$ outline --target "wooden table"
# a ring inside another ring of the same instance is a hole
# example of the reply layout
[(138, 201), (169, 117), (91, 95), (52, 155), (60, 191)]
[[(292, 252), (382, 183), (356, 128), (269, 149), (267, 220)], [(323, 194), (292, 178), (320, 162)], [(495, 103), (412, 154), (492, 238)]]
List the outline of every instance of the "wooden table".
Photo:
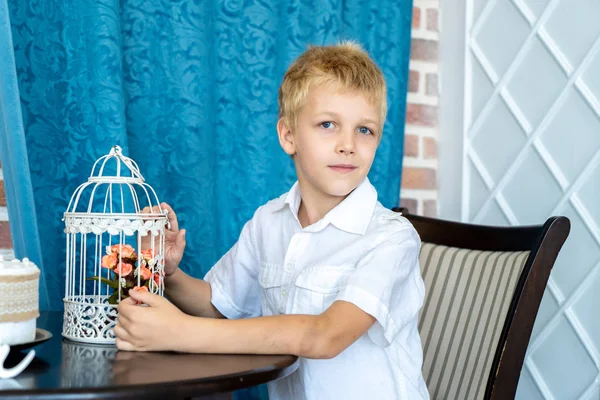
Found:
[[(298, 364), (297, 357), (288, 355), (276, 356), (250, 355), (208, 355), (169, 353), (148, 353), (119, 351), (113, 346), (86, 345), (62, 339), (62, 312), (44, 312), (38, 320), (38, 327), (49, 331), (54, 335), (50, 340), (35, 347), (36, 356), (32, 363), (22, 374), (11, 380), (0, 380), (0, 398), (71, 399), (182, 399), (194, 397), (219, 398), (231, 398), (230, 394), (224, 397), (220, 394), (265, 383), (289, 375), (297, 369)], [(24, 353), (12, 351), (5, 363), (6, 368), (14, 365), (22, 359)]]

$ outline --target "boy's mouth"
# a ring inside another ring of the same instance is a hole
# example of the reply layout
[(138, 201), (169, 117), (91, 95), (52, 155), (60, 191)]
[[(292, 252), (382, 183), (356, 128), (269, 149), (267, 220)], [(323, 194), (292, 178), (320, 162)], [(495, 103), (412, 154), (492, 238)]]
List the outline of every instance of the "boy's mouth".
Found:
[(328, 167), (333, 170), (337, 172), (345, 174), (345, 173), (349, 173), (356, 169), (357, 167), (353, 165), (349, 164), (338, 164), (334, 165), (329, 165)]

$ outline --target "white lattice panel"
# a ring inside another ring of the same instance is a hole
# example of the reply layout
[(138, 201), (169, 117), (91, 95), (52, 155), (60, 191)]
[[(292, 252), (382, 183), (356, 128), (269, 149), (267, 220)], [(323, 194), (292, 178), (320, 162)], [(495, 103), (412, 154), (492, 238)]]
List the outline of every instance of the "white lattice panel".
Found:
[(467, 24), (465, 66), (464, 155), (461, 215), (463, 220), (478, 223), (508, 225), (539, 224), (552, 215), (567, 215), (572, 221), (572, 231), (552, 273), (533, 332), (516, 399), (600, 399), (600, 207), (600, 0), (466, 0)]

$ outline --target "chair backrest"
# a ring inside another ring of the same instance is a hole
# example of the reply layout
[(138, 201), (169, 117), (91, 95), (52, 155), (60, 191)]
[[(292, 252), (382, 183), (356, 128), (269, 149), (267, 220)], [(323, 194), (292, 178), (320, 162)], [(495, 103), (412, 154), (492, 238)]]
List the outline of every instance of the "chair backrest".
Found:
[(394, 209), (399, 211), (413, 223), (422, 240), (420, 263), (426, 290), (425, 302), (420, 315), (419, 327), (424, 353), (423, 374), (432, 399), (509, 399), (514, 398), (529, 339), (549, 275), (558, 253), (569, 233), (570, 223), (566, 217), (551, 217), (544, 225), (524, 227), (491, 227), (459, 223), (407, 214), (404, 209)]

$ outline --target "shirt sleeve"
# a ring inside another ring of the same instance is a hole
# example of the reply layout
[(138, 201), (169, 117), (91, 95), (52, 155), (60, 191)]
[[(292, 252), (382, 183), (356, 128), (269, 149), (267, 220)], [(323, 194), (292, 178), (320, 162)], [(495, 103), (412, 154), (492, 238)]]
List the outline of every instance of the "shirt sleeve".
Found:
[(253, 234), (254, 224), (254, 219), (247, 222), (243, 228), (238, 240), (233, 246), (211, 269), (204, 278), (211, 286), (211, 302), (227, 319), (234, 319), (261, 316), (261, 293), (258, 281), (259, 263)]
[(420, 271), (418, 258), (420, 249), (420, 239), (412, 226), (395, 233), (367, 252), (359, 261), (356, 269), (348, 278), (346, 286), (341, 290), (336, 300), (342, 300), (352, 303), (376, 319), (376, 323), (369, 329), (368, 334), (372, 341), (381, 347), (387, 347), (401, 330), (418, 319), (418, 314), (424, 299), (424, 286)]

